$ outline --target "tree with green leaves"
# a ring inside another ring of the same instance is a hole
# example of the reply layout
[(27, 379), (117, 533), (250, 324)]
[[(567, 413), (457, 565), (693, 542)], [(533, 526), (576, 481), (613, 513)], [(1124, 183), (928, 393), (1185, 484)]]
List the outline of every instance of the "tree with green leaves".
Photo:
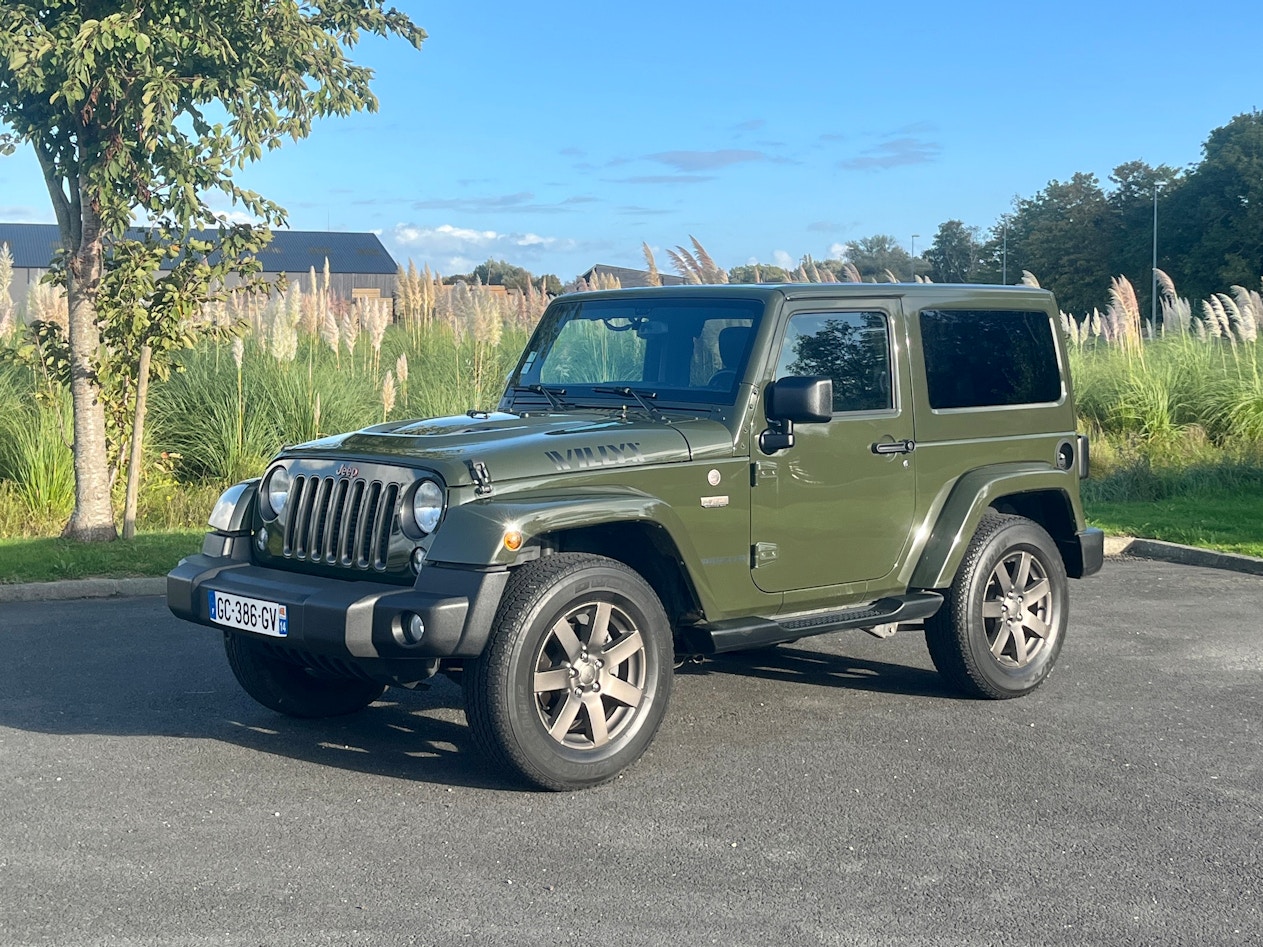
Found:
[(729, 282), (734, 283), (782, 283), (791, 281), (791, 274), (782, 267), (770, 264), (755, 263), (736, 266), (729, 269)]
[(950, 220), (940, 224), (930, 247), (925, 251), (924, 258), (929, 267), (929, 276), (935, 283), (964, 283), (974, 280), (974, 262), (979, 240), (976, 228), (968, 227), (960, 220)]
[(847, 246), (846, 259), (854, 265), (863, 280), (888, 281), (888, 273), (898, 279), (907, 279), (912, 263), (909, 253), (899, 245), (895, 237), (887, 234), (877, 234), (854, 241)]
[(1172, 249), (1178, 254), (1165, 266), (1183, 291), (1202, 298), (1232, 285), (1255, 286), (1263, 269), (1263, 113), (1256, 111), (1235, 116), (1228, 124), (1212, 130), (1203, 146), (1203, 158), (1168, 196), (1159, 196), (1160, 254)]
[(516, 289), (524, 294), (531, 288), (555, 295), (561, 291), (560, 279), (552, 273), (537, 277), (528, 270), (501, 260), (489, 259), (475, 267), (471, 273), (459, 274), (444, 278), (445, 283), (452, 284), (459, 282), (473, 283), (477, 281), (483, 285), (501, 285)]
[[(0, 123), (9, 130), (0, 136), (0, 151), (31, 146), (42, 170), (61, 234), (63, 272), (70, 307), (69, 368), (74, 415), (75, 508), (64, 535), (83, 540), (113, 539), (116, 534), (110, 492), (102, 376), (108, 372), (112, 352), (102, 342), (102, 284), (109, 246), (123, 240), (135, 214), (144, 217), (175, 241), (194, 228), (224, 224), (208, 204), (208, 195), (218, 191), (266, 227), (284, 225), (285, 209), (236, 183), (232, 173), (289, 139), (306, 138), (315, 118), (376, 109), (371, 70), (350, 61), (349, 54), (364, 33), (400, 36), (418, 48), (426, 34), (405, 15), (374, 0), (320, 0), (311, 4), (264, 0), (6, 0), (0, 8)], [(242, 260), (266, 238), (260, 231), (237, 227), (224, 255)]]
[(1032, 272), (1043, 286), (1054, 291), (1061, 306), (1071, 312), (1087, 312), (1103, 303), (1111, 276), (1109, 209), (1105, 193), (1094, 174), (1079, 172), (1065, 182), (1054, 180), (1032, 198), (1019, 200), (1008, 224), (1008, 281), (1014, 283), (1024, 269)]

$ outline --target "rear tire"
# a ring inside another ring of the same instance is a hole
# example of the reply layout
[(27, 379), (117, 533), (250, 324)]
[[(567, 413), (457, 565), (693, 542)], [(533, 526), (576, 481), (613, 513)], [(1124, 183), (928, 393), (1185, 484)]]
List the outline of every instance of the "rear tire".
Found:
[(363, 709), (381, 696), (386, 685), (354, 678), (338, 677), (321, 674), (279, 655), (266, 644), (240, 634), (225, 633), (225, 648), (231, 669), (244, 690), (261, 705), (285, 715), (302, 718), (316, 718), (346, 715)]
[(1063, 562), (1054, 541), (1042, 527), (1027, 518), (990, 511), (983, 517), (939, 612), (925, 622), (926, 643), (934, 665), (947, 680), (968, 695), (992, 699), (1007, 699), (1021, 696), (1035, 689), (1050, 674), (1065, 639), (1069, 607), (1068, 582)]
[(673, 679), (673, 645), (670, 627), (658, 597), (642, 577), (623, 563), (595, 555), (570, 553), (549, 556), (518, 567), (508, 583), (483, 654), (465, 666), (462, 676), (467, 718), (478, 746), (493, 760), (541, 789), (572, 790), (597, 785), (618, 775), (645, 752), (665, 715)]

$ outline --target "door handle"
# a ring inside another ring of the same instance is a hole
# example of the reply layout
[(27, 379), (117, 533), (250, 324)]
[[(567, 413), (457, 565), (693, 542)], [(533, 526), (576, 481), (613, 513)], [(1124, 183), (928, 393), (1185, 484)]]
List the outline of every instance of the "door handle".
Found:
[(881, 455), (900, 454), (908, 454), (913, 452), (916, 448), (916, 442), (910, 439), (899, 441), (874, 443), (871, 447), (873, 453)]

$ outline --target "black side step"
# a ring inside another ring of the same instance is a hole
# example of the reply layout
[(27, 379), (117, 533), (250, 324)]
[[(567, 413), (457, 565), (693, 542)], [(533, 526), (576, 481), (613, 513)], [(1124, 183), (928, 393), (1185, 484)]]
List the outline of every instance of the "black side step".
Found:
[(815, 613), (804, 617), (775, 620), (757, 617), (725, 620), (695, 626), (681, 630), (681, 636), (690, 651), (703, 654), (713, 654), (754, 648), (835, 631), (919, 620), (932, 616), (942, 604), (943, 596), (934, 592), (919, 592), (883, 598), (863, 606), (827, 613)]

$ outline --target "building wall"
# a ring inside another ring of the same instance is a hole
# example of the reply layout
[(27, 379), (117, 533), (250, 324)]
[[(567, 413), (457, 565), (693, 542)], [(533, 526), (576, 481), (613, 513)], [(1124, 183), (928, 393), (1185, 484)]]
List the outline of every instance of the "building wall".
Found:
[[(330, 277), (330, 288), (333, 295), (348, 301), (360, 295), (371, 295), (375, 290), (380, 298), (393, 298), (396, 278), (394, 274), (370, 274), (332, 273)], [(15, 267), (9, 293), (16, 306), (23, 306), (31, 285), (39, 282), (46, 271), (42, 269)], [(291, 284), (300, 283), (305, 293), (310, 287), (309, 274), (287, 274)], [(280, 273), (264, 273), (264, 277), (270, 281), (275, 281)], [(230, 285), (234, 284), (235, 280), (230, 280)], [(318, 272), (317, 279), (322, 278)]]

